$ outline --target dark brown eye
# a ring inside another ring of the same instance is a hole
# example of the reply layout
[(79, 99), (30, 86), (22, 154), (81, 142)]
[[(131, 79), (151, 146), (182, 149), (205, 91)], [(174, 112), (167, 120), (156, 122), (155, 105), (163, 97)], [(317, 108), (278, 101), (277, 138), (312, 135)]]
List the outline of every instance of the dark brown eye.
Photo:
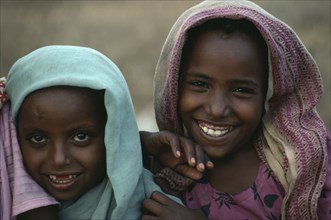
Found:
[(193, 81), (189, 83), (193, 86), (207, 88), (208, 86), (205, 82), (199, 81)]
[(45, 140), (44, 136), (38, 134), (34, 134), (36, 135), (32, 135), (30, 138), (30, 141), (34, 143), (38, 143), (38, 144), (46, 142), (46, 138)]
[(90, 136), (86, 133), (82, 132), (78, 133), (74, 136), (74, 137), (73, 139), (77, 142), (83, 142), (89, 140)]
[(250, 94), (255, 94), (254, 90), (249, 88), (245, 88), (241, 87), (242, 88), (236, 88), (231, 91), (235, 93)]

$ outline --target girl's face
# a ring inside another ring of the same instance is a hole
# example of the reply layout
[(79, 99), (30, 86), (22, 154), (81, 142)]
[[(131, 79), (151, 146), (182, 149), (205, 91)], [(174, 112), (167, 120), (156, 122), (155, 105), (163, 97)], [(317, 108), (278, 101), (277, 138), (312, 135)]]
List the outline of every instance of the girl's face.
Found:
[(188, 134), (199, 144), (203, 147), (206, 153), (213, 159), (219, 159), (230, 158), (252, 148), (252, 137), (258, 128), (263, 112), (263, 108), (266, 85), (266, 68), (263, 62), (261, 48), (255, 40), (242, 33), (235, 33), (226, 37), (219, 35), (223, 32), (217, 31), (208, 31), (200, 34), (193, 43), (187, 54), (184, 58), (184, 65), (181, 73), (183, 75), (180, 81), (180, 100), (179, 104), (181, 120), (187, 130)]
[(102, 181), (106, 174), (106, 166), (104, 136), (104, 132), (106, 120), (106, 116), (103, 99), (96, 97), (96, 91), (75, 87), (52, 87), (45, 89), (39, 90), (29, 95), (22, 104), (18, 118), (18, 132), (20, 145), (27, 170), (34, 180), (55, 198), (60, 201), (64, 201), (76, 199), (97, 184)]

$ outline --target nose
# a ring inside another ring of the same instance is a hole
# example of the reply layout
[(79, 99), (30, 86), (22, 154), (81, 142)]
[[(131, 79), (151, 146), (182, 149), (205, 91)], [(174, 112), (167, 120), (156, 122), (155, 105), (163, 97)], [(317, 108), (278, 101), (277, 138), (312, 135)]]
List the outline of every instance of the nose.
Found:
[(70, 158), (69, 149), (66, 143), (62, 141), (61, 141), (54, 143), (52, 147), (53, 149), (50, 156), (53, 163), (55, 167), (63, 167), (67, 166), (70, 162)]
[(229, 115), (231, 112), (230, 100), (229, 99), (224, 92), (217, 90), (212, 93), (209, 94), (209, 97), (210, 98), (206, 99), (206, 105), (205, 103), (206, 109), (206, 111), (211, 117), (216, 118), (221, 118)]

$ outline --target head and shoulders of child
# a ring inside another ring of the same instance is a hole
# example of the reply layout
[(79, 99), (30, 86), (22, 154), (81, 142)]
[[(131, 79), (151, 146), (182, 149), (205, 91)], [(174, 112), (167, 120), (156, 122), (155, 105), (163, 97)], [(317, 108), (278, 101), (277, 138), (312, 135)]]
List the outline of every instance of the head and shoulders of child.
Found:
[(202, 147), (218, 168), (228, 167), (227, 170), (238, 169), (238, 163), (249, 167), (251, 163), (255, 170), (260, 163), (253, 146), (253, 140), (259, 130), (264, 111), (264, 103), (266, 95), (268, 72), (268, 52), (267, 47), (262, 37), (252, 23), (246, 20), (212, 19), (188, 31), (188, 37), (184, 45), (181, 58), (181, 66), (179, 74), (179, 117), (187, 134)]

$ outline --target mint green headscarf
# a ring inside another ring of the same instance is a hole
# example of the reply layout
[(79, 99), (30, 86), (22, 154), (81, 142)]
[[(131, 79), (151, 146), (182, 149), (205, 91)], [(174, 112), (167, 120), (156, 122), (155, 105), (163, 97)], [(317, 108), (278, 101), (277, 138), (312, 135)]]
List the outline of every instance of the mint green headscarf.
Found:
[(53, 86), (68, 86), (85, 87), (97, 90), (105, 90), (104, 102), (108, 116), (105, 131), (105, 141), (107, 161), (107, 178), (103, 182), (86, 193), (78, 200), (73, 203), (68, 203), (61, 204), (60, 219), (138, 219), (141, 215), (140, 209), (142, 200), (150, 196), (153, 191), (161, 191), (159, 187), (154, 183), (150, 172), (143, 169), (140, 140), (133, 107), (129, 91), (125, 80), (117, 66), (105, 56), (97, 51), (88, 48), (72, 46), (48, 46), (36, 50), (18, 60), (10, 70), (6, 86), (6, 90), (11, 101), (13, 120), (15, 121), (21, 105), (27, 95), (36, 90)]

